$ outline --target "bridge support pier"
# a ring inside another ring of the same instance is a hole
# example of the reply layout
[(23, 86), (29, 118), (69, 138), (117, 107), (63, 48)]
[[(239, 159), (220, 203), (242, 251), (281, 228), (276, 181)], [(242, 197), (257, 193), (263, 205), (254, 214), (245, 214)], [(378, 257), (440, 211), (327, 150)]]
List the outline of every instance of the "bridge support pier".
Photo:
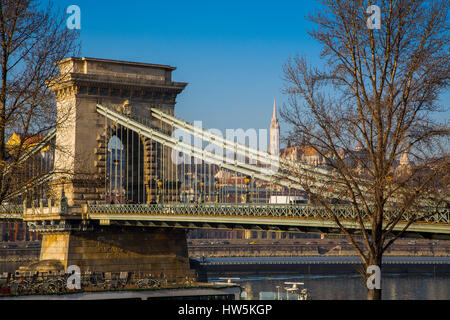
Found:
[(40, 256), (40, 262), (52, 260), (59, 261), (65, 270), (69, 265), (78, 265), (82, 272), (88, 271), (97, 272), (118, 272), (149, 273), (157, 277), (165, 276), (168, 280), (182, 280), (187, 276), (193, 278), (195, 272), (190, 269), (186, 241), (186, 233), (184, 229), (154, 228), (148, 228), (144, 229), (135, 227), (122, 228), (108, 227), (100, 227), (94, 231), (84, 231), (48, 232), (43, 234), (42, 244)]

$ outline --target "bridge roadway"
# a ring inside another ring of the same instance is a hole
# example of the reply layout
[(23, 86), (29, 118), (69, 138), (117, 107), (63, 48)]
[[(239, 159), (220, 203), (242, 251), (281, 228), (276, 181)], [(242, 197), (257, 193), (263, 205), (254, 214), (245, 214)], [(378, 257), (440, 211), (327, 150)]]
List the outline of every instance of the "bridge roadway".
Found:
[[(325, 210), (305, 205), (289, 205), (245, 203), (206, 203), (198, 205), (181, 203), (181, 204), (137, 205), (132, 204), (126, 205), (89, 205), (84, 208), (85, 219), (98, 221), (102, 225), (130, 225), (164, 227), (194, 228), (241, 229), (283, 231), (298, 232), (317, 232), (322, 233), (337, 232), (337, 226)], [(441, 239), (450, 239), (450, 211), (446, 209), (442, 212), (422, 219), (410, 226), (406, 235), (411, 237)], [(356, 233), (361, 228), (355, 219), (356, 215), (352, 208), (347, 206), (335, 206), (334, 209), (341, 218), (342, 225)], [(392, 232), (398, 232), (403, 229), (406, 224), (406, 220), (402, 220), (396, 226)], [(365, 228), (370, 229), (372, 224), (365, 222)]]
[[(204, 203), (200, 204), (177, 203), (173, 204), (86, 204), (81, 207), (70, 207), (64, 212), (58, 212), (58, 208), (35, 207), (26, 209), (26, 215), (22, 206), (18, 205), (4, 206), (0, 207), (0, 220), (24, 220), (32, 223), (34, 231), (46, 230), (50, 227), (56, 231), (61, 226), (66, 226), (65, 222), (77, 220), (102, 225), (156, 227), (193, 228), (220, 229), (238, 229), (320, 233), (335, 233), (339, 231), (334, 221), (325, 210), (307, 205), (240, 203)], [(424, 217), (408, 227), (405, 237), (440, 239), (450, 239), (450, 209), (444, 209), (440, 213)], [(356, 214), (350, 206), (336, 205), (332, 208), (340, 218), (343, 225), (352, 232), (358, 233), (360, 226), (356, 219)], [(394, 228), (393, 233), (398, 232), (404, 228), (408, 217), (404, 217)], [(385, 212), (387, 217), (397, 213), (393, 210)], [(365, 228), (370, 229), (371, 225), (366, 218)]]

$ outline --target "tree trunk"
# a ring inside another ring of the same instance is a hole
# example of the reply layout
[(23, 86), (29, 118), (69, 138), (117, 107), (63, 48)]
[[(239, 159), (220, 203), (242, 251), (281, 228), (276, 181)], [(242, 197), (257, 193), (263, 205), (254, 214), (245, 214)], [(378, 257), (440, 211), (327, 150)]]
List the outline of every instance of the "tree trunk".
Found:
[(367, 301), (368, 300), (381, 300), (382, 298), (382, 294), (381, 289), (368, 289)]
[[(378, 275), (379, 279), (379, 288), (369, 288), (368, 283), (366, 283), (368, 289), (367, 300), (381, 300), (382, 298), (382, 281), (381, 283), (382, 276), (381, 272), (382, 260), (382, 255), (377, 253), (375, 253), (375, 255), (370, 254), (369, 257), (369, 266), (378, 266), (380, 271)], [(367, 274), (366, 279), (371, 276), (371, 274), (372, 272), (372, 277), (375, 277), (375, 271), (371, 271)], [(371, 278), (374, 279), (376, 278)]]

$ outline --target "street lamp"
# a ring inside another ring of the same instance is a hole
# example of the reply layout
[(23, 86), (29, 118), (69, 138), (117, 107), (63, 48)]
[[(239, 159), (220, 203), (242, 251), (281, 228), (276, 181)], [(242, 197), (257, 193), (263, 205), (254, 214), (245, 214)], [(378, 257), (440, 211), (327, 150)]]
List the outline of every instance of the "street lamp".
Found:
[(215, 182), (216, 192), (216, 203), (219, 203), (220, 201), (220, 195), (219, 191), (220, 185), (219, 181), (217, 181)]
[(118, 194), (119, 190), (117, 180), (118, 172), (117, 170), (119, 162), (118, 160), (114, 160), (113, 165), (114, 163), (115, 168), (114, 173), (114, 188), (116, 200), (117, 202)]
[(244, 178), (244, 182), (246, 186), (245, 201), (246, 203), (250, 203), (249, 184), (250, 185), (251, 178), (248, 176), (247, 176)]
[(114, 168), (114, 175), (117, 176), (117, 169), (119, 162), (118, 160), (114, 160), (113, 162)]
[(64, 177), (61, 177), (62, 188), (61, 201), (60, 200), (61, 211), (65, 211), (66, 210), (68, 205), (68, 201), (66, 195), (65, 196), (65, 191), (64, 187), (66, 182), (66, 177), (62, 176)]
[(61, 177), (62, 189), (62, 196), (60, 197), (64, 198), (65, 196), (65, 191), (64, 186), (66, 182), (66, 177)]
[(163, 184), (163, 182), (160, 178), (157, 182), (157, 190), (158, 188), (157, 195), (157, 202), (158, 204), (162, 202), (161, 195), (161, 188)]
[(203, 197), (204, 191), (203, 189), (204, 185), (204, 180), (202, 179), (200, 183), (201, 189), (199, 203), (203, 203), (204, 201)]

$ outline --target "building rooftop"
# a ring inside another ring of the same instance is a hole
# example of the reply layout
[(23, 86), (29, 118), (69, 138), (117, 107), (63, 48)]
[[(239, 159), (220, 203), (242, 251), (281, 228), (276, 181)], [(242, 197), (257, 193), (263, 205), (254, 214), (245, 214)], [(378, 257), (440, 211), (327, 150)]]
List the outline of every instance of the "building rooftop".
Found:
[(169, 70), (176, 70), (176, 67), (171, 66), (167, 65), (155, 64), (148, 63), (134, 62), (119, 60), (105, 59), (101, 58), (83, 57), (68, 57), (58, 62), (58, 64), (62, 64), (66, 62), (71, 60), (76, 61), (80, 61), (95, 62), (99, 63), (116, 64), (131, 66), (146, 67), (153, 68), (157, 68)]

